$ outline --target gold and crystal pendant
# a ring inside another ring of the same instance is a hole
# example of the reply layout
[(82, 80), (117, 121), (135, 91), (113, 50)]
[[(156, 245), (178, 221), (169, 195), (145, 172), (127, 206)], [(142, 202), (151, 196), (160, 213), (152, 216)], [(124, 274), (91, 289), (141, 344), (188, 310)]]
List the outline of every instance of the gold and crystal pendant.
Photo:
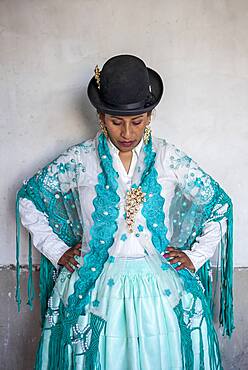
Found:
[(129, 232), (133, 232), (133, 228), (135, 221), (135, 217), (140, 208), (141, 203), (146, 201), (145, 197), (146, 193), (142, 192), (141, 186), (140, 186), (136, 188), (131, 188), (131, 190), (127, 191), (125, 205), (126, 216), (126, 220)]

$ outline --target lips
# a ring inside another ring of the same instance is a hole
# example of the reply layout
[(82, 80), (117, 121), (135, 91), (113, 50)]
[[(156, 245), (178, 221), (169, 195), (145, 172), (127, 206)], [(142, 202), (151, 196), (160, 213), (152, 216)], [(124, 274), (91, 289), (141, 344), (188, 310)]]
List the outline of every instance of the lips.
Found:
[(135, 141), (119, 141), (119, 143), (123, 146), (132, 146), (130, 145), (134, 144)]

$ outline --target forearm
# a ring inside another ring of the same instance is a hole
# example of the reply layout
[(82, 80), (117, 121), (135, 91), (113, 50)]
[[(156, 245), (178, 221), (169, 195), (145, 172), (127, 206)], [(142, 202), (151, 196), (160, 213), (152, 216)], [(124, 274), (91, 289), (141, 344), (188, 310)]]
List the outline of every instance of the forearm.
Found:
[(227, 220), (224, 216), (221, 221), (213, 221), (207, 222), (203, 229), (202, 234), (196, 238), (196, 240), (192, 245), (190, 250), (183, 250), (188, 256), (191, 260), (195, 268), (195, 272), (209, 259), (213, 256), (215, 252), (217, 247), (221, 240), (221, 237), (226, 233), (227, 227)]

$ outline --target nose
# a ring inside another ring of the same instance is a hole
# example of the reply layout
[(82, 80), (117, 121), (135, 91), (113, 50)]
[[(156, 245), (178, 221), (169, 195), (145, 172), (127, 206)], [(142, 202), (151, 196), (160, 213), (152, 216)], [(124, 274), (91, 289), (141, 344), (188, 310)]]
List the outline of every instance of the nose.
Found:
[(127, 123), (125, 123), (122, 127), (121, 135), (125, 140), (129, 140), (131, 137), (132, 132), (131, 131), (130, 125)]

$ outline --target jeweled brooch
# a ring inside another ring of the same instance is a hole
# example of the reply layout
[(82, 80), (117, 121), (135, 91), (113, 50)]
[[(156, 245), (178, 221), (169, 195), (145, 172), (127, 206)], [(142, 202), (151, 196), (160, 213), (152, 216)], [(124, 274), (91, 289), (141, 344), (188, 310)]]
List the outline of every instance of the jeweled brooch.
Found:
[(125, 208), (126, 214), (126, 220), (129, 232), (133, 232), (133, 228), (135, 221), (135, 217), (140, 208), (140, 204), (146, 201), (145, 197), (146, 193), (142, 192), (141, 186), (135, 188), (132, 187), (130, 191), (129, 189), (126, 194)]

